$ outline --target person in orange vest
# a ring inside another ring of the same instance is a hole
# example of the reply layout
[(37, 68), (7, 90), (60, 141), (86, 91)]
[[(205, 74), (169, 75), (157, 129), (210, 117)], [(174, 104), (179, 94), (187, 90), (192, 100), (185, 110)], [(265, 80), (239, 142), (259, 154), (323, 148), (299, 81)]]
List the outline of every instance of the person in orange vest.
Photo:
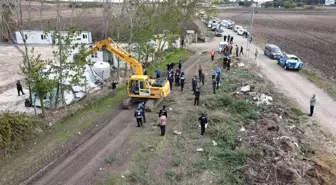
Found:
[(215, 60), (214, 59), (214, 57), (215, 53), (213, 49), (210, 54), (211, 56), (211, 61)]

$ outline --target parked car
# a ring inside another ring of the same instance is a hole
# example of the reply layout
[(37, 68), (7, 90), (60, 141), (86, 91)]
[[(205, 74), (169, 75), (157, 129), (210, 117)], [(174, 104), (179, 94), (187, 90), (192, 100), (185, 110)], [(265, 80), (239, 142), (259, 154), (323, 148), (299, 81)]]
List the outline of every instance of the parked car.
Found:
[(221, 41), (218, 48), (218, 52), (221, 53), (224, 48), (228, 45), (228, 42)]
[(281, 55), (282, 57), (282, 53), (281, 50), (278, 46), (271, 44), (266, 44), (264, 51), (264, 55), (265, 55), (271, 58), (272, 59), (278, 59)]
[(228, 29), (232, 29), (233, 25), (231, 22), (228, 22), (225, 27)]
[(286, 55), (280, 56), (277, 60), (277, 62), (281, 67), (282, 65), (285, 70), (289, 69), (293, 69), (298, 71), (302, 69), (303, 65), (303, 63), (297, 56), (288, 54), (284, 54)]
[(222, 29), (216, 29), (215, 32), (215, 36), (218, 37), (223, 37), (224, 35), (224, 30)]
[(243, 36), (246, 31), (245, 29), (239, 29), (237, 32), (237, 34)]
[(240, 29), (243, 29), (243, 27), (239, 25), (235, 25), (233, 31), (236, 32)]

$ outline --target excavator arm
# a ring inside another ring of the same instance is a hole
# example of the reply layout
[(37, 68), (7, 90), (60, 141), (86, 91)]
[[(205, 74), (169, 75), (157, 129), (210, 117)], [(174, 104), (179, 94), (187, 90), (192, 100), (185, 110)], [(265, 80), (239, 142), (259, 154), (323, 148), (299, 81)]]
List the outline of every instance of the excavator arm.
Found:
[(144, 73), (143, 68), (141, 63), (133, 57), (126, 51), (122, 48), (115, 44), (111, 38), (110, 38), (96, 42), (94, 47), (88, 52), (88, 55), (92, 54), (98, 51), (104, 50), (104, 49), (109, 51), (117, 56), (122, 60), (128, 64), (130, 65), (130, 66), (133, 70), (136, 76), (137, 75), (144, 75)]

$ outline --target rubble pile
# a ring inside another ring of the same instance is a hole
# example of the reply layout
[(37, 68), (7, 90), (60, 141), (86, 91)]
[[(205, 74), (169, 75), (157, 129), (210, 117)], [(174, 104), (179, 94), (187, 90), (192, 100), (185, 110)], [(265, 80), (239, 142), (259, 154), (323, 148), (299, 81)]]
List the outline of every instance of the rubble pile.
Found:
[(244, 174), (245, 178), (245, 182), (249, 182), (252, 184), (256, 184), (260, 183), (265, 184), (297, 184), (308, 185), (323, 184), (327, 181), (319, 175), (319, 172), (316, 168), (316, 163), (302, 155), (300, 145), (300, 141), (303, 136), (304, 132), (293, 125), (297, 120), (290, 110), (274, 104), (268, 106), (267, 110), (262, 113), (259, 120), (253, 121), (244, 127), (244, 132), (241, 132), (240, 137), (240, 145), (245, 148), (249, 148), (251, 151), (250, 159), (247, 163)]

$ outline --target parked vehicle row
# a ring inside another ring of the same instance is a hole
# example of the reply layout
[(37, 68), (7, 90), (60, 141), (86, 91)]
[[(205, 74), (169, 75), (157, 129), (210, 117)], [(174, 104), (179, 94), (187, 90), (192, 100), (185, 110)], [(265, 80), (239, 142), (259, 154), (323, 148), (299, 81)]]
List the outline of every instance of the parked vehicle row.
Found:
[(294, 55), (283, 53), (279, 47), (275, 45), (271, 44), (266, 44), (265, 47), (264, 51), (264, 55), (265, 55), (272, 59), (276, 59), (278, 64), (284, 68), (285, 70), (289, 69), (293, 69), (298, 71), (302, 69), (303, 67), (303, 63), (300, 59), (300, 58)]

